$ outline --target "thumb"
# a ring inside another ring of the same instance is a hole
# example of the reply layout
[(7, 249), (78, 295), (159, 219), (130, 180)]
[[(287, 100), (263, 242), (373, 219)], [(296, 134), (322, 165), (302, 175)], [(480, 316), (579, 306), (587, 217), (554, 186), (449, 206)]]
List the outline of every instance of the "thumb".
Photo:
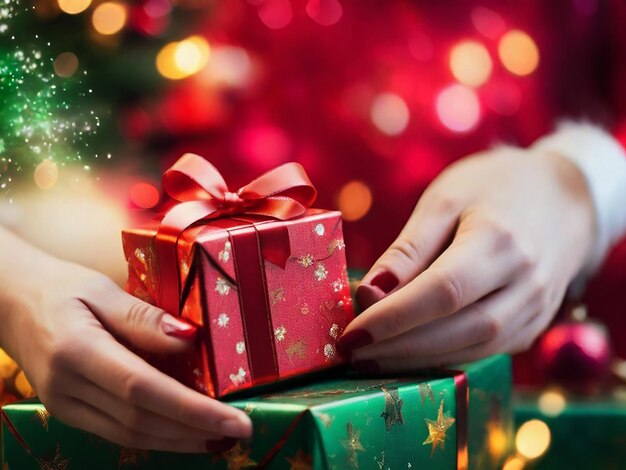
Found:
[(376, 262), (364, 277), (356, 293), (356, 299), (360, 308), (366, 309), (383, 298), (391, 292), (405, 285), (426, 269), (443, 250), (451, 238), (460, 214), (460, 206), (449, 202), (444, 203), (430, 202), (428, 197), (423, 197), (419, 202), (409, 220), (397, 238)]
[(188, 348), (196, 337), (197, 327), (156, 307), (130, 295), (111, 282), (108, 286), (91, 295), (89, 299), (81, 299), (108, 331), (132, 345), (146, 352), (166, 354), (182, 352)]

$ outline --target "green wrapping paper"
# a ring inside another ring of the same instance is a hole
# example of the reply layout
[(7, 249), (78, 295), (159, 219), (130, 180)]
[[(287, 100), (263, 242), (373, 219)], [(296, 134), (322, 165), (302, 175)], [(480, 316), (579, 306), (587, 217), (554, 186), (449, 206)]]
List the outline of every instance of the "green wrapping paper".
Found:
[(229, 470), (257, 468), (303, 470), (308, 469), (395, 469), (428, 468), (448, 469), (465, 468), (480, 469), (499, 468), (511, 449), (513, 421), (511, 403), (510, 359), (506, 356), (496, 356), (428, 377), (376, 378), (344, 377), (248, 399), (240, 399), (230, 403), (249, 414), (254, 424), (254, 437), (219, 455), (191, 455), (124, 449), (91, 435), (64, 425), (49, 415), (37, 400), (8, 405), (2, 410), (3, 424), (4, 470), (111, 469), (182, 469), (211, 468)]
[(569, 469), (626, 469), (626, 397), (624, 389), (616, 389), (611, 393), (584, 397), (565, 394), (565, 407), (557, 415), (549, 415), (542, 411), (539, 405), (539, 401), (542, 391), (533, 391), (527, 390), (516, 393), (514, 404), (515, 420), (517, 428), (531, 419), (539, 419), (549, 426), (551, 437), (550, 444), (544, 455), (526, 464), (525, 469), (548, 469), (552, 470)]

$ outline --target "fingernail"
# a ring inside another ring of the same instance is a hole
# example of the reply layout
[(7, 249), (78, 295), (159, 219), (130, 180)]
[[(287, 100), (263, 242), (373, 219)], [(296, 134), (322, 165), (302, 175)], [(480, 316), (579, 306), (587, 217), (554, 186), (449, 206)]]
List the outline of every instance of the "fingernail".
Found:
[(161, 330), (167, 335), (182, 339), (190, 339), (194, 337), (197, 331), (197, 327), (196, 326), (181, 320), (169, 314), (164, 314), (161, 321)]
[(225, 438), (218, 441), (210, 441), (212, 440), (206, 442), (206, 449), (211, 452), (224, 452), (229, 450), (234, 447), (238, 440), (234, 438)]
[(380, 372), (380, 366), (377, 361), (371, 360), (357, 360), (352, 364), (353, 368), (360, 372), (368, 373), (372, 373), (372, 374)]
[(386, 294), (392, 291), (399, 284), (399, 280), (394, 274), (386, 270), (379, 273), (371, 280), (369, 284), (379, 288)]
[(364, 310), (370, 307), (377, 302), (383, 298), (379, 290), (375, 288), (368, 284), (362, 284), (357, 288), (355, 296), (359, 308)]
[(373, 343), (373, 338), (368, 331), (361, 329), (357, 329), (347, 333), (340, 337), (337, 343), (337, 350), (342, 358), (347, 361), (350, 359), (352, 351), (354, 350)]
[(238, 418), (230, 418), (225, 420), (221, 421), (219, 428), (219, 433), (226, 435), (241, 438), (248, 437), (249, 433), (249, 424), (242, 419)]

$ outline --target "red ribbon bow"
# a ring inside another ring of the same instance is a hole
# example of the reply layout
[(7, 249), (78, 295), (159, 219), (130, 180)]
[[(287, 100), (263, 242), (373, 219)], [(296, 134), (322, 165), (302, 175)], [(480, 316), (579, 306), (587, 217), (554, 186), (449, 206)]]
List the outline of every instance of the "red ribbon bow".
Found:
[(292, 162), (284, 164), (269, 171), (234, 192), (230, 192), (222, 176), (214, 166), (198, 155), (187, 153), (178, 160), (163, 174), (163, 186), (166, 193), (179, 202), (165, 214), (158, 229), (156, 239), (156, 247), (161, 269), (161, 294), (162, 306), (165, 310), (175, 314), (179, 312), (179, 281), (177, 266), (176, 246), (178, 239), (186, 228), (201, 220), (241, 214), (259, 215), (282, 220), (286, 220), (302, 215), (315, 199), (317, 192), (300, 164)]

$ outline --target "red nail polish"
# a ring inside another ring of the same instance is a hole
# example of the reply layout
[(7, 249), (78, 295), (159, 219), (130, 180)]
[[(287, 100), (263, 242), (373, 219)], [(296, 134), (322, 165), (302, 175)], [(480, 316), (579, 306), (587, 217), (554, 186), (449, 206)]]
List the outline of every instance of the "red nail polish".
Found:
[(206, 448), (209, 452), (218, 453), (227, 451), (234, 447), (238, 440), (234, 438), (226, 438), (216, 441), (206, 441)]
[(161, 330), (167, 335), (182, 339), (190, 339), (196, 336), (197, 327), (173, 316), (169, 314), (164, 314), (161, 321)]
[(380, 366), (377, 361), (371, 360), (357, 360), (352, 364), (353, 368), (360, 372), (367, 373), (375, 374), (380, 372)]
[(399, 284), (399, 280), (394, 274), (389, 271), (382, 271), (375, 276), (370, 282), (370, 285), (374, 286), (379, 288), (386, 294), (392, 291)]
[(365, 310), (383, 298), (383, 295), (381, 295), (379, 290), (367, 284), (362, 284), (357, 288), (355, 296), (358, 306), (361, 310)]
[(365, 330), (358, 329), (349, 332), (340, 337), (337, 343), (337, 350), (342, 358), (346, 361), (349, 361), (353, 350), (357, 349), (370, 344), (374, 341), (370, 333)]

